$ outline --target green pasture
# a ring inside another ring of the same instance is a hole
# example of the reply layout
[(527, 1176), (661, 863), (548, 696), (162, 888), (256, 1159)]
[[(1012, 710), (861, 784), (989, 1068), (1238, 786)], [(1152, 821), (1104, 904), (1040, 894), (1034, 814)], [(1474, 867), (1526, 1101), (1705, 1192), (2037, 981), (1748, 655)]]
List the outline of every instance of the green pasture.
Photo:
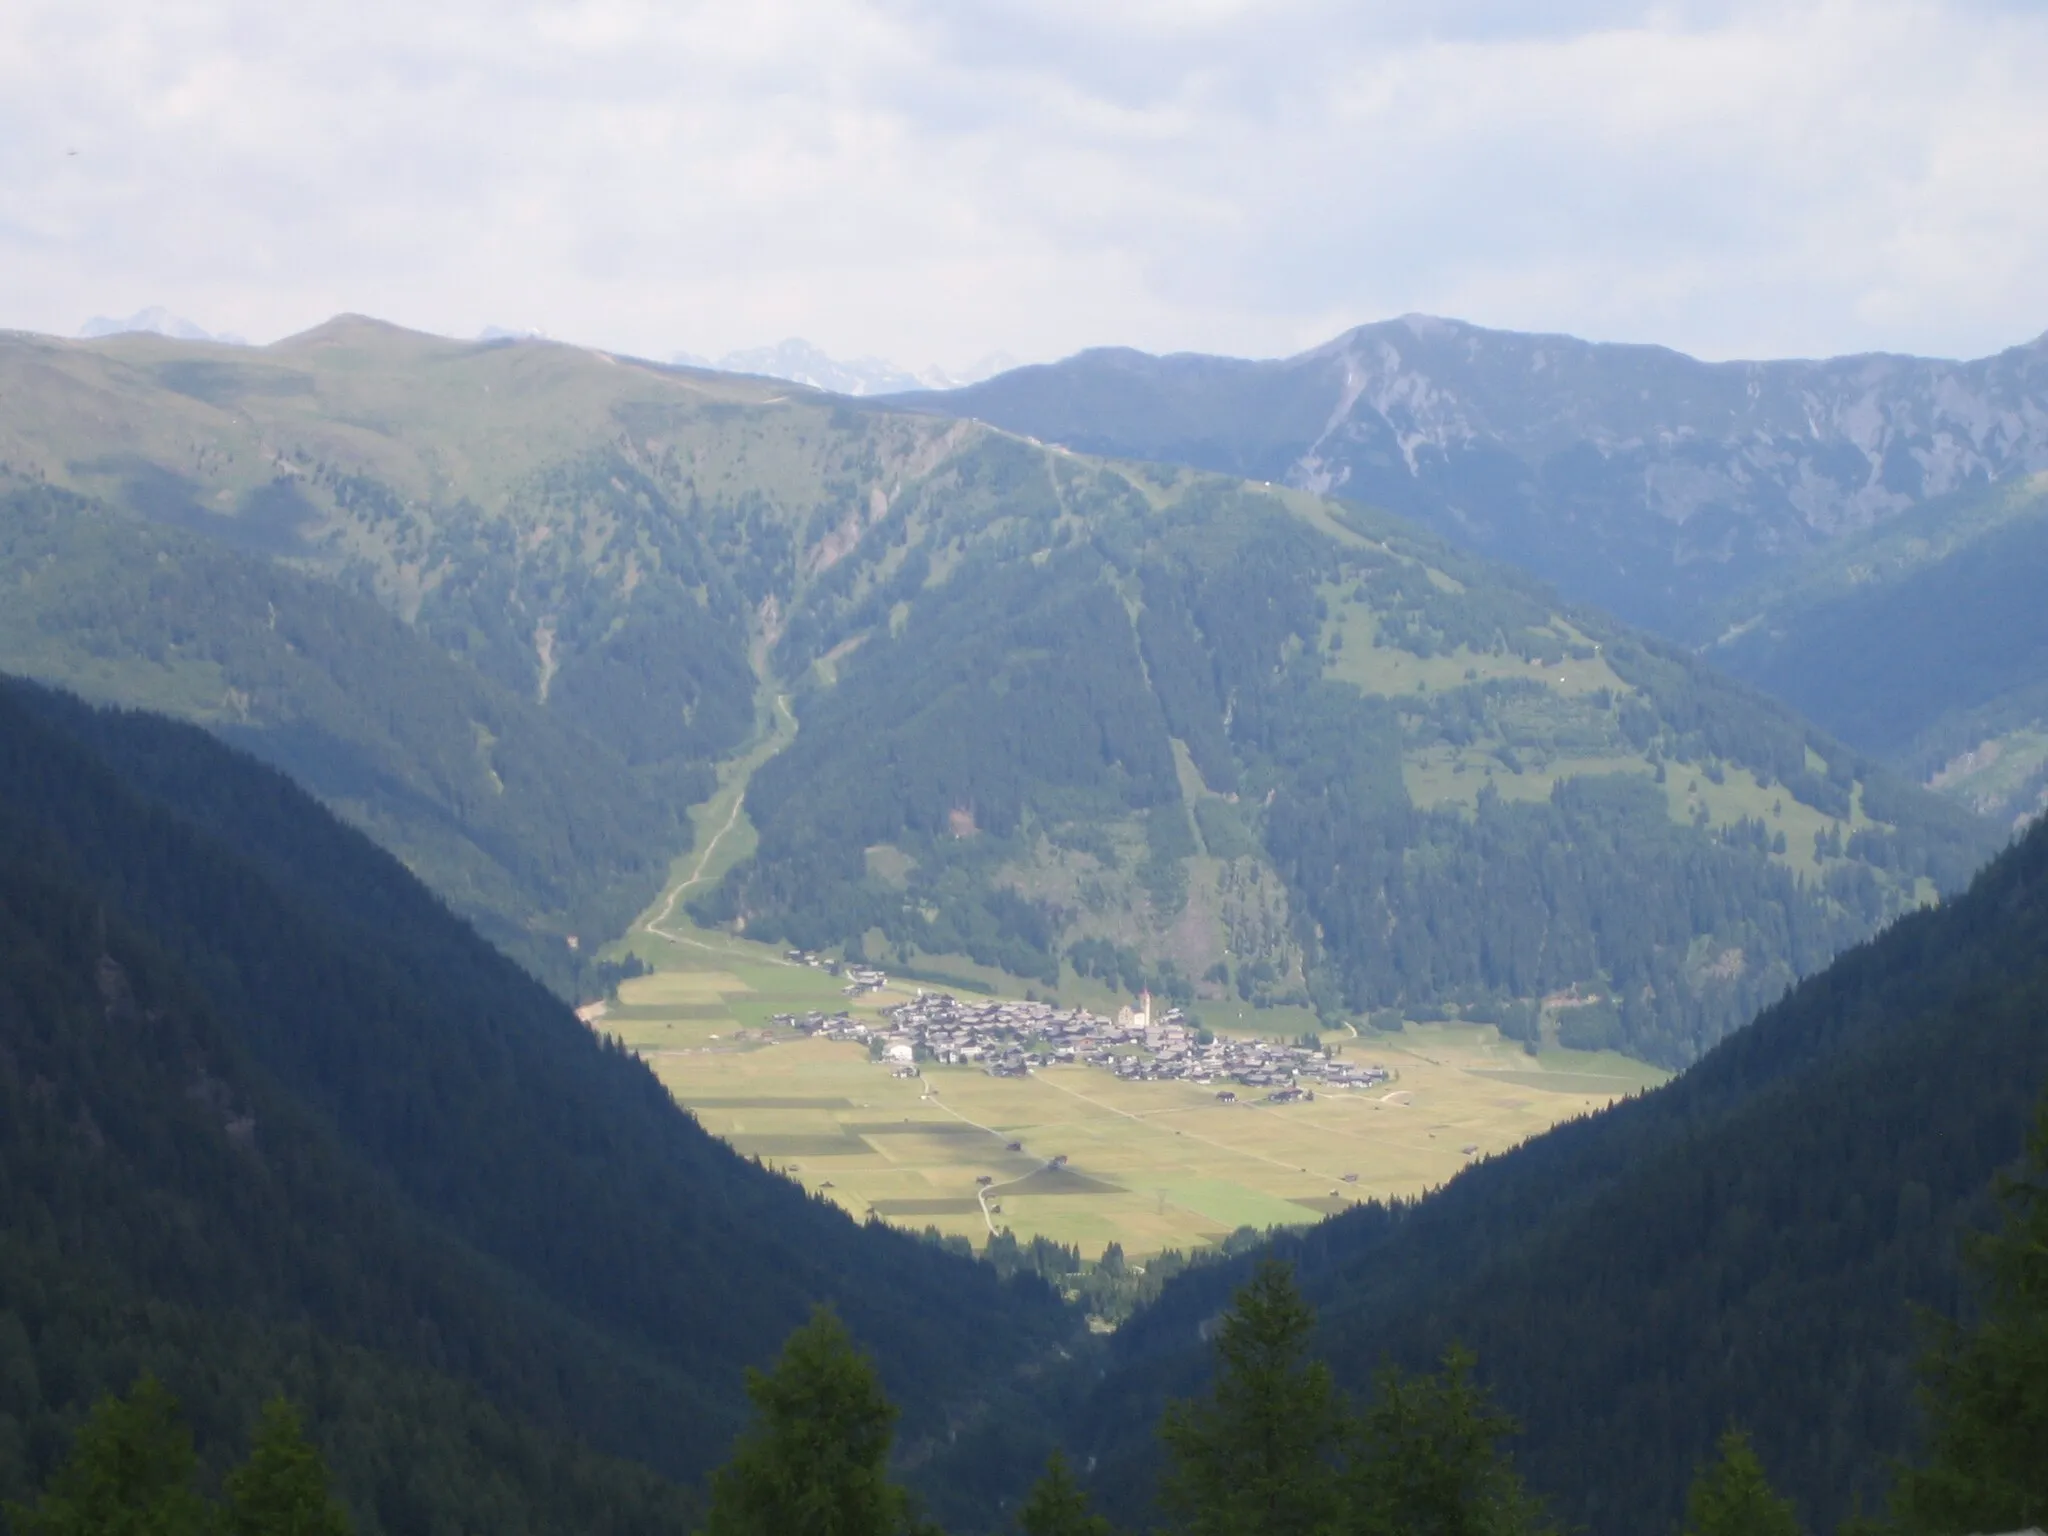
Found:
[[(1749, 769), (1724, 764), (1717, 783), (1699, 763), (1667, 762), (1664, 788), (1674, 821), (1692, 821), (1704, 810), (1708, 825), (1719, 830), (1749, 817), (1763, 822), (1771, 832), (1784, 831), (1788, 847), (1773, 858), (1796, 873), (1814, 876), (1826, 868), (1813, 860), (1815, 834), (1835, 830), (1844, 838), (1872, 824), (1862, 810), (1859, 787), (1849, 818), (1836, 818), (1798, 801), (1782, 786), (1767, 786)], [(1461, 747), (1445, 744), (1410, 751), (1403, 756), (1404, 781), (1412, 802), (1422, 808), (1456, 805), (1471, 809), (1486, 786), (1510, 802), (1547, 800), (1558, 783), (1577, 776), (1618, 773), (1653, 774), (1653, 765), (1640, 755), (1558, 756), (1511, 772), (1484, 746)]]
[(1512, 771), (1486, 747), (1442, 744), (1410, 750), (1403, 755), (1403, 779), (1411, 801), (1420, 809), (1456, 804), (1469, 810), (1476, 806), (1481, 791), (1490, 786), (1506, 801), (1546, 801), (1558, 783), (1576, 776), (1628, 772), (1649, 774), (1654, 770), (1642, 757), (1618, 753), (1598, 756), (1559, 756)]
[[(1331, 612), (1323, 628), (1325, 650), (1340, 635), (1342, 644), (1327, 667), (1326, 676), (1358, 686), (1362, 692), (1392, 696), (1450, 691), (1473, 683), (1511, 679), (1532, 680), (1571, 698), (1605, 689), (1624, 696), (1634, 692), (1598, 654), (1583, 660), (1568, 657), (1545, 666), (1506, 652), (1479, 652), (1464, 648), (1429, 657), (1378, 642), (1379, 618), (1370, 606), (1355, 599), (1344, 586), (1325, 583), (1320, 591)], [(1551, 625), (1563, 644), (1584, 647), (1592, 643), (1569, 624), (1557, 619)]]
[[(1479, 682), (1519, 679), (1540, 683), (1555, 699), (1522, 706), (1536, 712), (1518, 732), (1513, 757), (1521, 766), (1510, 768), (1498, 741), (1482, 740), (1463, 746), (1441, 743), (1405, 752), (1402, 773), (1410, 798), (1418, 807), (1473, 806), (1488, 786), (1508, 801), (1546, 799), (1558, 783), (1579, 775), (1653, 772), (1652, 763), (1614, 734), (1602, 747), (1597, 719), (1584, 718), (1587, 697), (1603, 691), (1621, 698), (1633, 692), (1599, 653), (1541, 664), (1507, 652), (1478, 652), (1465, 648), (1427, 658), (1378, 641), (1379, 617), (1337, 584), (1321, 589), (1331, 613), (1324, 626), (1324, 645), (1338, 641), (1326, 674), (1370, 693), (1391, 697), (1448, 692)], [(1706, 764), (1668, 762), (1665, 787), (1673, 819), (1726, 828), (1747, 817), (1761, 820), (1772, 833), (1783, 831), (1788, 847), (1776, 860), (1796, 873), (1812, 876), (1823, 871), (1814, 861), (1815, 833), (1849, 834), (1869, 825), (1858, 793), (1848, 818), (1834, 818), (1796, 801), (1782, 786), (1764, 785), (1750, 770), (1720, 764), (1711, 777)], [(2048, 760), (2048, 744), (2035, 754), (2019, 748), (2007, 777), (2021, 775)], [(1563, 619), (1550, 625), (1565, 644), (1583, 651), (1593, 642)]]
[(1312, 1007), (1279, 1005), (1259, 1009), (1233, 995), (1224, 1000), (1198, 1002), (1195, 1007), (1205, 1026), (1217, 1032), (1292, 1041), (1307, 1033), (1326, 1034), (1330, 1044), (1345, 1044), (1344, 1031), (1326, 1031)]

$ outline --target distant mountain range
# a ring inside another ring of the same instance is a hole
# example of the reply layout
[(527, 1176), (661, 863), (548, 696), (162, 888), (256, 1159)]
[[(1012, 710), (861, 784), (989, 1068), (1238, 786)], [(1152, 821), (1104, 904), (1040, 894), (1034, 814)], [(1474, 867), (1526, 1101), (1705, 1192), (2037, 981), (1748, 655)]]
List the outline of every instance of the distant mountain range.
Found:
[(922, 390), (946, 390), (966, 386), (1016, 366), (1016, 360), (1005, 354), (993, 354), (966, 369), (952, 372), (933, 366), (916, 372), (881, 358), (834, 359), (805, 339), (789, 338), (778, 344), (730, 352), (715, 360), (694, 353), (678, 352), (670, 359), (674, 364), (730, 373), (751, 374), (786, 380), (828, 392), (858, 397)]
[(900, 404), (974, 418), (1083, 452), (1187, 464), (1340, 496), (1412, 516), (1450, 540), (1546, 577), (1573, 599), (1592, 602), (1677, 640), (1712, 640), (1718, 607), (1752, 584), (1929, 500), (2048, 468), (2048, 337), (1967, 363), (1878, 355), (1811, 361), (1704, 363), (1661, 347), (1594, 344), (1562, 336), (1502, 332), (1423, 315), (1361, 326), (1302, 355), (1270, 362), (1104, 349), (1006, 373), (964, 389), (902, 398)]
[(83, 325), (77, 335), (82, 339), (92, 339), (128, 333), (150, 333), (180, 340), (239, 346), (248, 345), (244, 338), (233, 333), (212, 333), (160, 306), (151, 306), (123, 319), (97, 315)]
[[(934, 366), (914, 370), (880, 358), (835, 359), (807, 339), (789, 338), (777, 344), (736, 350), (714, 358), (690, 352), (677, 352), (669, 359), (674, 365), (780, 379), (827, 392), (857, 397), (925, 390), (949, 390), (967, 386), (1017, 366), (1016, 358), (997, 352), (963, 369), (950, 370)], [(246, 338), (231, 332), (212, 332), (162, 306), (149, 306), (125, 318), (94, 316), (76, 334), (87, 340), (134, 333), (154, 334), (177, 340), (246, 347)], [(552, 339), (538, 328), (490, 324), (477, 333), (477, 341), (542, 341)]]

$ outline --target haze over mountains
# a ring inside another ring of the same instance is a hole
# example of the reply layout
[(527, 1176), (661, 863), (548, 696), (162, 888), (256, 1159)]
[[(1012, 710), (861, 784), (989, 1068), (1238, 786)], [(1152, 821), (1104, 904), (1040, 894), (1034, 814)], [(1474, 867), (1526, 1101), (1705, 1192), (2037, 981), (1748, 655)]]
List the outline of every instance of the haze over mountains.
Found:
[(179, 340), (210, 342), (238, 346), (247, 344), (244, 338), (230, 333), (211, 333), (193, 322), (160, 306), (149, 306), (123, 319), (106, 316), (96, 316), (86, 322), (77, 333), (82, 340), (132, 333), (151, 333)]
[(1659, 347), (1600, 345), (1413, 316), (1361, 327), (1297, 357), (1266, 362), (1103, 349), (904, 404), (968, 415), (1084, 451), (1187, 463), (1319, 490), (1414, 516), (1450, 541), (1544, 576), (1565, 592), (1696, 649), (1896, 768), (2007, 822), (2040, 812), (2048, 789), (2048, 703), (2041, 695), (2040, 527), (2048, 509), (2037, 478), (2048, 466), (2048, 337), (1965, 363), (1895, 356), (1705, 364)]
[(1741, 595), (1722, 610), (1728, 626), (1704, 654), (1717, 665), (1780, 696), (1823, 724), (1986, 816), (2019, 823), (2048, 809), (2048, 606), (2040, 601), (2048, 575), (2048, 476), (2036, 474), (1934, 500), (1834, 546), (1815, 558)]
[(815, 389), (856, 397), (882, 395), (920, 389), (949, 389), (967, 386), (1017, 365), (1007, 354), (993, 354), (955, 373), (933, 366), (916, 372), (881, 358), (834, 359), (815, 345), (798, 337), (773, 345), (731, 351), (715, 360), (690, 352), (676, 352), (669, 360), (675, 364), (729, 373), (752, 374), (788, 380)]

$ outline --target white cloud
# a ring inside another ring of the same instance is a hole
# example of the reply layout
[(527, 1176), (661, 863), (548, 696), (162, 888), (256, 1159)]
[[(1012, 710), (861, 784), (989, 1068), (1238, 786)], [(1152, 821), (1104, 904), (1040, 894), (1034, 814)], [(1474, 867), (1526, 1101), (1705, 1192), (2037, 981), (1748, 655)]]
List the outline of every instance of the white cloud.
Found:
[(757, 0), (745, 6), (629, 0), (354, 0), (349, 5), (16, 0), (0, 10), (0, 323), (69, 333), (87, 316), (163, 304), (212, 328), (273, 337), (349, 308), (459, 335), (495, 321), (655, 355), (726, 350), (800, 333), (834, 351), (954, 365), (991, 350), (1046, 357), (1098, 342), (1280, 354), (1359, 321), (1419, 308), (1501, 325), (1665, 342), (1716, 357), (1881, 348), (1972, 354), (2047, 327), (2048, 21), (2033, 7), (1958, 0), (1672, 5), (1193, 0), (1108, 6), (1096, 0)]

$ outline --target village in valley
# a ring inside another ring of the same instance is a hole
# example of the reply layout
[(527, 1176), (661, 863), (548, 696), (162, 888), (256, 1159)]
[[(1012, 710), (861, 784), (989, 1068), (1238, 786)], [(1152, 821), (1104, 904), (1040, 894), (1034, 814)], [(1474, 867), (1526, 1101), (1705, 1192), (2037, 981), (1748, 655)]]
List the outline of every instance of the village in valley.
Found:
[[(1218, 1101), (1233, 1102), (1244, 1088), (1273, 1103), (1313, 1100), (1317, 1090), (1365, 1088), (1388, 1080), (1389, 1072), (1380, 1065), (1354, 1065), (1320, 1046), (1211, 1034), (1172, 1007), (1156, 1014), (1150, 992), (1112, 1018), (1034, 1000), (962, 1000), (949, 993), (919, 991), (915, 999), (885, 1009), (886, 1024), (869, 1023), (841, 1011), (776, 1014), (774, 1023), (808, 1035), (863, 1044), (903, 1076), (917, 1075), (920, 1063), (978, 1067), (995, 1077), (1020, 1077), (1053, 1065), (1084, 1064), (1130, 1081), (1179, 1081), (1197, 1085), (1234, 1084), (1217, 1090)], [(849, 968), (849, 993), (881, 989), (887, 976), (871, 968)]]
[(1582, 1053), (1536, 1056), (1487, 1025), (1418, 1021), (1396, 1031), (1310, 1035), (1305, 1011), (1261, 1018), (1268, 1032), (1212, 1030), (1201, 1013), (1163, 998), (1071, 994), (1056, 1001), (981, 990), (981, 978), (888, 974), (868, 959), (721, 941), (715, 964), (694, 948), (683, 965), (627, 979), (593, 1022), (636, 1051), (707, 1130), (863, 1218), (982, 1247), (1012, 1227), (1019, 1243), (1040, 1236), (1093, 1257), (1113, 1242), (1130, 1258), (1211, 1248), (1238, 1232), (1304, 1223), (1368, 1198), (1403, 1198), (1442, 1183), (1482, 1153), (1512, 1144), (1655, 1080), (1649, 1073)]

